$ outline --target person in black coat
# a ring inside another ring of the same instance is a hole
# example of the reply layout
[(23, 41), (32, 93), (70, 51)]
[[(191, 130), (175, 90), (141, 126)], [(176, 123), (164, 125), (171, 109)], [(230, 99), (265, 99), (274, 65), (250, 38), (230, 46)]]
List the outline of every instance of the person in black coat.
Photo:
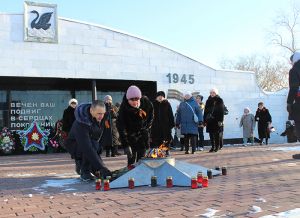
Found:
[(269, 125), (271, 124), (272, 120), (272, 118), (270, 114), (268, 109), (264, 107), (263, 101), (258, 103), (258, 108), (256, 112), (255, 119), (255, 121), (258, 121), (258, 133), (260, 141), (260, 145), (262, 145), (264, 137), (266, 140), (266, 145), (268, 144), (268, 140), (270, 137)]
[[(300, 52), (296, 51), (291, 57), (291, 62), (293, 66), (289, 72), (289, 91), (287, 101), (287, 110), (289, 113), (289, 119), (294, 120), (295, 122), (295, 126), (297, 139), (300, 143)], [(300, 154), (297, 154), (293, 155), (293, 158), (298, 159), (300, 159)]]
[(117, 107), (113, 105), (112, 97), (109, 95), (104, 96), (104, 100), (106, 108), (106, 112), (104, 120), (105, 120), (105, 133), (104, 131), (106, 141), (105, 142), (104, 146), (106, 151), (106, 157), (116, 157), (117, 155), (121, 155), (118, 151), (118, 146), (120, 145), (119, 138), (119, 134), (116, 125), (116, 121), (118, 114), (118, 109)]
[[(171, 105), (170, 104), (166, 98), (165, 100), (165, 94), (163, 91), (159, 91), (156, 95), (156, 99), (153, 103), (154, 113), (154, 117), (152, 126), (151, 131), (151, 147), (157, 148), (162, 144), (165, 142), (167, 146), (169, 146), (172, 139), (171, 131), (174, 126), (175, 126), (174, 117)], [(169, 154), (169, 151), (166, 151), (167, 155)]]
[(130, 86), (124, 96), (119, 110), (119, 114), (117, 120), (117, 126), (120, 136), (121, 143), (124, 147), (124, 149), (127, 155), (128, 163), (128, 167), (136, 162), (141, 158), (145, 156), (146, 151), (149, 147), (149, 139), (150, 131), (153, 119), (153, 106), (150, 100), (146, 96), (142, 96), (140, 89), (136, 86)]
[(78, 103), (78, 101), (77, 100), (73, 98), (74, 99), (70, 99), (69, 104), (69, 106), (64, 110), (62, 122), (63, 123), (62, 130), (68, 134), (71, 128), (73, 123), (75, 120), (75, 114), (74, 116), (75, 109)]
[(217, 152), (220, 148), (220, 143), (222, 139), (223, 135), (222, 136), (223, 132), (224, 110), (224, 105), (223, 100), (218, 94), (218, 90), (215, 88), (210, 90), (210, 95), (207, 100), (205, 105), (204, 114), (204, 119), (206, 128), (206, 132), (210, 133), (209, 134), (210, 140), (212, 146), (209, 152)]
[(65, 142), (65, 146), (68, 151), (75, 160), (81, 160), (81, 167), (80, 171), (81, 179), (85, 181), (91, 180), (95, 178), (91, 174), (92, 171), (95, 176), (99, 177), (101, 176), (105, 178), (106, 176), (111, 175), (111, 173), (104, 164), (99, 154), (101, 147), (101, 140), (103, 140), (103, 129), (104, 129), (102, 121), (105, 113), (105, 104), (101, 101), (97, 100), (92, 102), (92, 104), (82, 104), (77, 107), (75, 111), (75, 117), (76, 119), (73, 124), (69, 133), (68, 137)]
[(293, 65), (289, 73), (289, 91), (287, 101), (287, 111), (289, 112), (289, 116), (290, 120), (294, 120), (295, 124), (297, 139), (300, 143), (300, 52), (296, 52), (291, 56), (291, 61)]

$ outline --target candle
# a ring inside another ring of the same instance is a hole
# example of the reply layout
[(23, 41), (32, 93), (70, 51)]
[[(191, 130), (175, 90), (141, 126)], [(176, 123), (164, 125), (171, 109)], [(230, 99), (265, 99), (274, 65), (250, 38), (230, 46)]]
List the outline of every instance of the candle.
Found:
[(169, 176), (168, 178), (167, 176), (166, 185), (167, 183), (167, 188), (169, 188), (173, 187), (173, 181), (171, 176)]
[(132, 189), (135, 187), (134, 181), (134, 177), (133, 179), (132, 177), (128, 179), (128, 186), (131, 190)]
[(104, 185), (103, 190), (106, 191), (110, 190), (109, 180), (105, 179), (107, 180), (104, 180)]
[(210, 180), (211, 179), (213, 178), (212, 174), (212, 170), (210, 169), (208, 169), (207, 172), (207, 176)]
[(96, 190), (101, 190), (101, 179), (96, 179)]
[(151, 187), (156, 187), (157, 185), (157, 177), (156, 176), (152, 176), (151, 179)]
[(227, 169), (224, 165), (224, 167), (222, 167), (222, 175), (227, 175)]
[(202, 182), (202, 187), (208, 187), (208, 177), (206, 176), (204, 176)]
[(203, 176), (202, 172), (198, 172), (197, 175), (197, 182), (201, 184), (202, 182)]
[(198, 184), (197, 179), (196, 177), (192, 177), (191, 180), (191, 188), (193, 189), (197, 189), (198, 188)]

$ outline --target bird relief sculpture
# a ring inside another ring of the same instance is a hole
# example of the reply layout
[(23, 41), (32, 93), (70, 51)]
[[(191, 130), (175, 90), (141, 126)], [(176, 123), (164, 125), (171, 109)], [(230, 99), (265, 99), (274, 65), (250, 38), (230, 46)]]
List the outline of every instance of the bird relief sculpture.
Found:
[(53, 13), (54, 12), (50, 12), (44, 13), (40, 15), (38, 11), (34, 10), (33, 10), (29, 12), (35, 15), (35, 18), (31, 21), (30, 26), (32, 28), (28, 28), (28, 35), (31, 36), (40, 37), (42, 38), (47, 37), (51, 38), (54, 37), (55, 33), (53, 30), (53, 28), (50, 28), (51, 26), (50, 20)]

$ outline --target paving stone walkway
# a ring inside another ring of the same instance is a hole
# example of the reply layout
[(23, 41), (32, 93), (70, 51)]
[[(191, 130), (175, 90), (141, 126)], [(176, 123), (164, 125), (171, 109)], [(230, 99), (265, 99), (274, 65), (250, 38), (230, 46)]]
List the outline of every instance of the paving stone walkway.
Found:
[[(85, 183), (80, 181), (74, 171), (74, 164), (68, 154), (59, 153), (59, 154), (7, 156), (0, 156), (0, 217), (102, 217), (239, 217), (259, 217), (300, 208), (300, 160), (292, 159), (292, 155), (300, 152), (296, 151), (277, 151), (272, 149), (280, 147), (299, 147), (299, 144), (286, 144), (282, 145), (256, 146), (243, 147), (243, 146), (226, 147), (218, 153), (209, 153), (205, 151), (187, 155), (180, 151), (173, 151), (171, 155), (177, 159), (211, 168), (218, 166), (227, 166), (229, 175), (216, 177), (210, 180), (208, 188), (192, 189), (188, 187), (175, 187), (171, 188), (159, 187), (138, 187), (132, 190), (126, 188), (107, 191), (96, 191), (94, 183)], [(103, 158), (108, 167), (113, 170), (118, 169), (126, 165), (126, 155), (113, 158)]]

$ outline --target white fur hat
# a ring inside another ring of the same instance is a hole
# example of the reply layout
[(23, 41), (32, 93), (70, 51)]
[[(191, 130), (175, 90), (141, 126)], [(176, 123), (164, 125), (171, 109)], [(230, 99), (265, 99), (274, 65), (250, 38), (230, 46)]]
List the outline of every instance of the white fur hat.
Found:
[(71, 105), (71, 103), (74, 103), (72, 102), (76, 103), (77, 106), (78, 102), (77, 99), (73, 98), (69, 100), (69, 105)]
[(112, 99), (111, 95), (106, 95), (104, 98), (104, 100), (105, 102), (109, 100), (112, 101)]
[(184, 98), (187, 99), (191, 98), (192, 97), (192, 93), (189, 91), (185, 91), (183, 94)]
[(217, 96), (219, 93), (219, 92), (217, 88), (213, 88), (209, 91), (212, 92), (214, 92)]

